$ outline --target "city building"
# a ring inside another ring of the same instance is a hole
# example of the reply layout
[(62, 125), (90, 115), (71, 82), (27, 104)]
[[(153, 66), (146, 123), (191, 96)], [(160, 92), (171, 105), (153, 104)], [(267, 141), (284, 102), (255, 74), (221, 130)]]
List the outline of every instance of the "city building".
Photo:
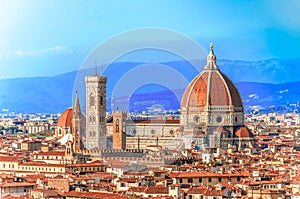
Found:
[[(254, 140), (252, 132), (244, 125), (244, 107), (238, 90), (232, 81), (218, 68), (216, 55), (215, 55), (211, 44), (209, 53), (207, 57), (207, 64), (202, 72), (195, 77), (187, 87), (182, 98), (181, 105), (181, 115), (180, 120), (132, 120), (123, 112), (116, 112), (112, 113), (112, 119), (109, 124), (106, 118), (106, 89), (107, 77), (96, 74), (85, 78), (86, 84), (86, 134), (82, 126), (84, 117), (81, 114), (78, 96), (75, 103), (76, 111), (71, 108), (66, 110), (59, 119), (56, 131), (56, 136), (61, 137), (70, 132), (74, 137), (72, 142), (76, 142), (77, 149), (82, 149), (79, 145), (80, 141), (75, 140), (85, 134), (86, 136), (86, 149), (107, 149), (107, 136), (112, 135), (112, 148), (117, 149), (145, 149), (149, 146), (153, 145), (160, 146), (164, 148), (190, 148), (192, 143), (200, 148), (211, 147), (219, 147), (226, 149), (233, 146), (236, 150), (248, 147), (253, 147)], [(76, 133), (71, 130), (75, 125)]]

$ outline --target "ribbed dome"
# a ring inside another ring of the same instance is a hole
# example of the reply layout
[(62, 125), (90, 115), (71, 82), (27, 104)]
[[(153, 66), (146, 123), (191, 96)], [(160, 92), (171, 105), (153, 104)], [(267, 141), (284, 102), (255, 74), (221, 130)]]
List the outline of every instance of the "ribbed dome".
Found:
[(65, 110), (59, 118), (57, 124), (58, 127), (72, 127), (73, 113), (73, 108), (67, 108), (69, 109)]
[(253, 137), (253, 135), (251, 131), (245, 127), (242, 127), (236, 131), (235, 134), (238, 138), (249, 138)]
[(211, 45), (211, 50), (208, 56), (207, 60), (208, 62), (203, 72), (196, 76), (188, 86), (182, 98), (181, 107), (204, 107), (208, 105), (213, 106), (228, 106), (232, 105), (238, 107), (242, 107), (243, 105), (240, 95), (237, 89), (233, 83), (226, 75), (221, 72), (216, 64), (216, 56), (215, 56)]

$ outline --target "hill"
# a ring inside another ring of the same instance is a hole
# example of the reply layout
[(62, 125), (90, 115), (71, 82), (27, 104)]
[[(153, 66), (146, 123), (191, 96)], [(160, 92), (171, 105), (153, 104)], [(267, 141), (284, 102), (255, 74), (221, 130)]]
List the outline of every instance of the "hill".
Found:
[[(235, 82), (242, 96), (245, 107), (256, 105), (267, 108), (271, 106), (281, 106), (286, 104), (299, 102), (300, 94), (299, 88), (300, 84), (300, 70), (294, 70), (300, 63), (300, 59), (296, 58), (295, 59), (279, 60), (268, 60), (253, 62), (237, 61), (219, 60), (218, 64), (221, 70)], [(4, 79), (0, 80), (0, 109), (8, 109), (16, 112), (37, 113), (46, 112), (48, 113), (61, 112), (72, 105), (74, 90), (79, 90), (81, 103), (84, 108), (85, 94), (84, 76), (95, 73), (90, 70), (81, 70), (79, 74), (77, 71), (62, 74), (57, 76), (51, 77), (20, 78), (14, 79)], [(165, 109), (169, 109), (178, 110), (182, 93), (186, 85), (175, 89), (169, 90), (165, 87), (157, 84), (148, 84), (140, 86), (130, 97), (130, 111), (137, 111), (148, 110), (159, 104)], [(110, 111), (111, 100), (110, 98), (117, 83), (125, 74), (144, 63), (118, 62), (112, 64), (105, 70), (104, 75), (108, 76), (107, 94), (108, 100), (108, 110)], [(193, 67), (190, 63), (183, 61), (176, 61), (172, 62), (163, 63), (184, 77), (187, 81), (191, 81), (198, 73), (198, 70)], [(118, 96), (120, 102), (121, 100), (128, 99), (128, 95)], [(76, 83), (80, 85), (79, 89), (76, 87)]]

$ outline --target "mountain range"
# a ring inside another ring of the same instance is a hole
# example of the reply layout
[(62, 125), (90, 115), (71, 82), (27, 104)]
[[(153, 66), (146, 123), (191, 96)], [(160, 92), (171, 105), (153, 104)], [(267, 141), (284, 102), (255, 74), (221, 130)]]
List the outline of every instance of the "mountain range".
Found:
[[(231, 78), (238, 88), (242, 97), (245, 107), (258, 106), (265, 108), (281, 106), (298, 102), (300, 98), (300, 72), (297, 68), (300, 64), (300, 58), (278, 60), (276, 59), (251, 62), (243, 61), (217, 60), (221, 71)], [(73, 105), (75, 90), (78, 90), (80, 100), (83, 111), (85, 104), (85, 88), (84, 77), (95, 73), (94, 68), (88, 68), (51, 77), (20, 78), (12, 79), (0, 79), (0, 110), (27, 113), (53, 113), (60, 112)], [(122, 105), (123, 101), (129, 99), (129, 111), (135, 111), (140, 112), (144, 110), (151, 110), (159, 107), (168, 110), (178, 110), (180, 105), (180, 100), (185, 88), (186, 84), (176, 88), (171, 89), (157, 83), (144, 84), (139, 87), (129, 96), (125, 94), (118, 97), (112, 100), (111, 96), (118, 82), (125, 75), (145, 63), (127, 62), (116, 62), (109, 65), (102, 74), (108, 77), (107, 90), (107, 96), (108, 100), (107, 107), (109, 112), (112, 109), (111, 104), (117, 101)], [(177, 73), (180, 74), (189, 82), (202, 70), (206, 62), (198, 60), (197, 64), (202, 66), (197, 69), (192, 64), (186, 61), (174, 61), (161, 64), (167, 66)], [(142, 74), (138, 74), (130, 81), (138, 81), (144, 78)], [(163, 77), (165, 75), (162, 71), (160, 75)]]

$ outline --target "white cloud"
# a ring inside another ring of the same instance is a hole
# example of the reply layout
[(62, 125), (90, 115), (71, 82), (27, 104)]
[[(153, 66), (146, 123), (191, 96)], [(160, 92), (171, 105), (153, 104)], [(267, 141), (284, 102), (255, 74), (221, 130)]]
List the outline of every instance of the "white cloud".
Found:
[(20, 50), (10, 51), (7, 55), (20, 57), (29, 56), (47, 55), (49, 54), (67, 54), (72, 53), (72, 50), (69, 48), (61, 46), (54, 46), (56, 47), (51, 47), (43, 49), (37, 50)]

